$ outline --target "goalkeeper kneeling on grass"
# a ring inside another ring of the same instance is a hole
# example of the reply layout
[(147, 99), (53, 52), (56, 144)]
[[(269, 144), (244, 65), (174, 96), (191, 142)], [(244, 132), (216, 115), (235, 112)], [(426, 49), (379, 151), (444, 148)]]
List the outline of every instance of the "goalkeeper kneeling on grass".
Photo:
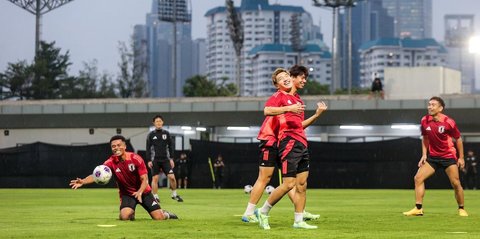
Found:
[[(109, 167), (112, 171), (119, 189), (120, 199), (120, 220), (135, 220), (135, 208), (138, 203), (150, 214), (151, 218), (155, 220), (178, 219), (176, 215), (160, 208), (159, 204), (154, 198), (151, 192), (151, 188), (148, 184), (148, 179), (146, 166), (143, 159), (137, 154), (126, 151), (126, 140), (122, 135), (117, 135), (110, 138), (110, 143), (113, 154), (102, 164)], [(92, 174), (82, 179), (78, 178), (70, 181), (70, 185), (72, 189), (76, 189), (88, 184), (95, 183)]]

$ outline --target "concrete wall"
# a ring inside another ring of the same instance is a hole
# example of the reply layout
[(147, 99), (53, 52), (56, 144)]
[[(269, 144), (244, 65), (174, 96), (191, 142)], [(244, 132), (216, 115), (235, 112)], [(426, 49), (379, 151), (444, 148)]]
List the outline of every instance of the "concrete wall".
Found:
[(449, 68), (441, 67), (391, 67), (389, 68), (385, 68), (385, 74), (384, 87), (386, 99), (427, 99), (432, 96), (436, 95), (455, 94), (461, 94), (461, 72)]

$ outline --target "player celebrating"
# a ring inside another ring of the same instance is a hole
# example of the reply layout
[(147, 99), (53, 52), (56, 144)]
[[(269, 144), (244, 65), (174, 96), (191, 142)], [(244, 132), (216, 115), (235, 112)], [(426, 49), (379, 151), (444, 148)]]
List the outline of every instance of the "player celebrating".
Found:
[[(270, 180), (273, 174), (276, 165), (280, 166), (280, 160), (278, 156), (278, 139), (277, 141), (279, 123), (275, 115), (283, 114), (287, 112), (300, 113), (304, 112), (305, 106), (301, 104), (295, 104), (287, 106), (279, 107), (276, 106), (276, 99), (279, 95), (279, 91), (294, 94), (296, 91), (296, 87), (292, 84), (292, 80), (288, 71), (282, 68), (278, 68), (272, 75), (272, 84), (279, 90), (266, 101), (264, 112), (266, 116), (260, 130), (257, 138), (260, 142), (259, 175), (250, 193), (250, 198), (245, 211), (242, 217), (242, 222), (259, 222), (254, 214), (255, 207), (262, 195), (264, 189)], [(312, 214), (304, 210), (303, 215), (304, 220), (317, 220), (321, 215)], [(293, 189), (287, 193), (291, 201), (294, 202), (295, 189)]]
[[(281, 162), (281, 171), (283, 178), (283, 183), (272, 192), (263, 206), (254, 212), (259, 222), (260, 227), (264, 229), (270, 229), (268, 218), (268, 214), (272, 207), (286, 194), (295, 187), (294, 205), (295, 209), (293, 228), (314, 229), (318, 227), (310, 225), (303, 221), (303, 217), (306, 199), (306, 182), (308, 177), (309, 161), (309, 157), (307, 147), (307, 142), (304, 128), (313, 123), (327, 108), (325, 102), (318, 102), (315, 114), (304, 122), (304, 115), (303, 111), (299, 113), (288, 112), (276, 116), (279, 122), (278, 137), (278, 152)], [(279, 92), (275, 106), (290, 106), (296, 104), (305, 105), (297, 93), (292, 94), (288, 94), (284, 92)], [(294, 85), (300, 88), (304, 86), (308, 75), (308, 71), (305, 67), (296, 65), (292, 67), (290, 71), (294, 77)], [(277, 78), (290, 77), (287, 73), (282, 75), (277, 75)]]
[[(416, 206), (412, 210), (402, 213), (407, 216), (423, 216), (423, 210), (422, 205), (425, 192), (425, 180), (434, 174), (437, 169), (443, 169), (447, 175), (454, 190), (455, 196), (458, 206), (458, 214), (461, 216), (469, 216), (464, 207), (464, 192), (459, 179), (459, 166), (461, 169), (465, 166), (463, 147), (463, 142), (459, 131), (454, 120), (446, 115), (442, 113), (445, 106), (444, 100), (437, 96), (430, 98), (428, 105), (428, 114), (422, 118), (421, 122), (422, 144), (422, 155), (418, 165), (419, 168), (414, 178)], [(454, 146), (452, 139), (455, 139), (459, 157), (457, 159), (457, 151)]]
[[(141, 204), (144, 209), (150, 214), (151, 218), (155, 220), (178, 219), (178, 217), (174, 214), (161, 209), (159, 205), (151, 193), (151, 189), (148, 183), (148, 173), (143, 160), (140, 155), (130, 152), (126, 152), (126, 141), (124, 137), (120, 135), (110, 138), (110, 143), (113, 154), (102, 164), (109, 167), (114, 173), (119, 191), (120, 197), (120, 211), (119, 220), (135, 220), (135, 209), (137, 204)], [(79, 178), (70, 181), (70, 185), (74, 190), (85, 185), (93, 183), (94, 179), (91, 174), (83, 179)]]

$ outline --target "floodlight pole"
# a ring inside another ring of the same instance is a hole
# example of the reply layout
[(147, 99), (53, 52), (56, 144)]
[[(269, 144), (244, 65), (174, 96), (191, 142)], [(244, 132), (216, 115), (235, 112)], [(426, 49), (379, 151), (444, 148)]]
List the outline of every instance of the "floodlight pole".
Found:
[(11, 0), (7, 0), (14, 4), (35, 15), (36, 20), (35, 33), (35, 59), (39, 50), (41, 38), (41, 21), (42, 15), (50, 11), (60, 7), (74, 0), (37, 0), (33, 1)]
[[(333, 15), (332, 44), (332, 79), (330, 87), (330, 94), (334, 94), (335, 91), (340, 88), (341, 83), (340, 80), (341, 73), (340, 70), (340, 62), (339, 47), (340, 43), (338, 38), (339, 28), (338, 20), (339, 8), (342, 7), (349, 8), (349, 9), (355, 5), (357, 0), (313, 0), (313, 5), (319, 7), (327, 7), (332, 8)], [(348, 12), (349, 15), (347, 20), (348, 30), (348, 36), (349, 44), (348, 49), (349, 53), (349, 57), (348, 61), (350, 62), (348, 67), (349, 87), (349, 95), (351, 91), (351, 25), (350, 27), (351, 22), (350, 18), (352, 13)]]
[[(159, 20), (167, 22), (171, 22), (173, 24), (172, 31), (173, 36), (172, 51), (172, 89), (174, 97), (180, 97), (177, 93), (178, 89), (177, 84), (177, 26), (176, 22), (191, 22), (191, 14), (189, 8), (188, 0), (181, 1), (180, 9), (177, 8), (177, 0), (161, 0), (159, 3), (162, 10), (159, 14)], [(172, 13), (168, 12), (166, 7), (170, 2), (172, 5)], [(177, 14), (179, 10), (181, 11), (180, 16)]]

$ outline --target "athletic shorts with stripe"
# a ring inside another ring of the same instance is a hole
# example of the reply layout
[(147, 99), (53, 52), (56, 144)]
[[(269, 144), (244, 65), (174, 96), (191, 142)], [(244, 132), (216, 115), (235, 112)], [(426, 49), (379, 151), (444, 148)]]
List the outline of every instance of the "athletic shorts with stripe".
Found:
[(281, 167), (280, 167), (283, 177), (296, 177), (297, 174), (308, 171), (309, 169), (309, 155), (307, 147), (302, 143), (298, 141), (291, 137), (286, 137), (280, 141), (279, 148), (279, 154), (281, 162)]
[(276, 143), (273, 143), (273, 145), (267, 145), (267, 141), (263, 140), (262, 139), (259, 146), (260, 150), (259, 161), (259, 166), (262, 167), (272, 167), (279, 166), (278, 147)]
[(137, 204), (141, 204), (144, 209), (149, 213), (156, 210), (161, 209), (160, 205), (158, 203), (155, 199), (152, 193), (150, 191), (150, 193), (142, 195), (142, 203), (139, 202), (135, 197), (128, 195), (121, 195), (121, 199), (120, 210), (125, 207), (129, 207), (135, 211), (136, 206)]

